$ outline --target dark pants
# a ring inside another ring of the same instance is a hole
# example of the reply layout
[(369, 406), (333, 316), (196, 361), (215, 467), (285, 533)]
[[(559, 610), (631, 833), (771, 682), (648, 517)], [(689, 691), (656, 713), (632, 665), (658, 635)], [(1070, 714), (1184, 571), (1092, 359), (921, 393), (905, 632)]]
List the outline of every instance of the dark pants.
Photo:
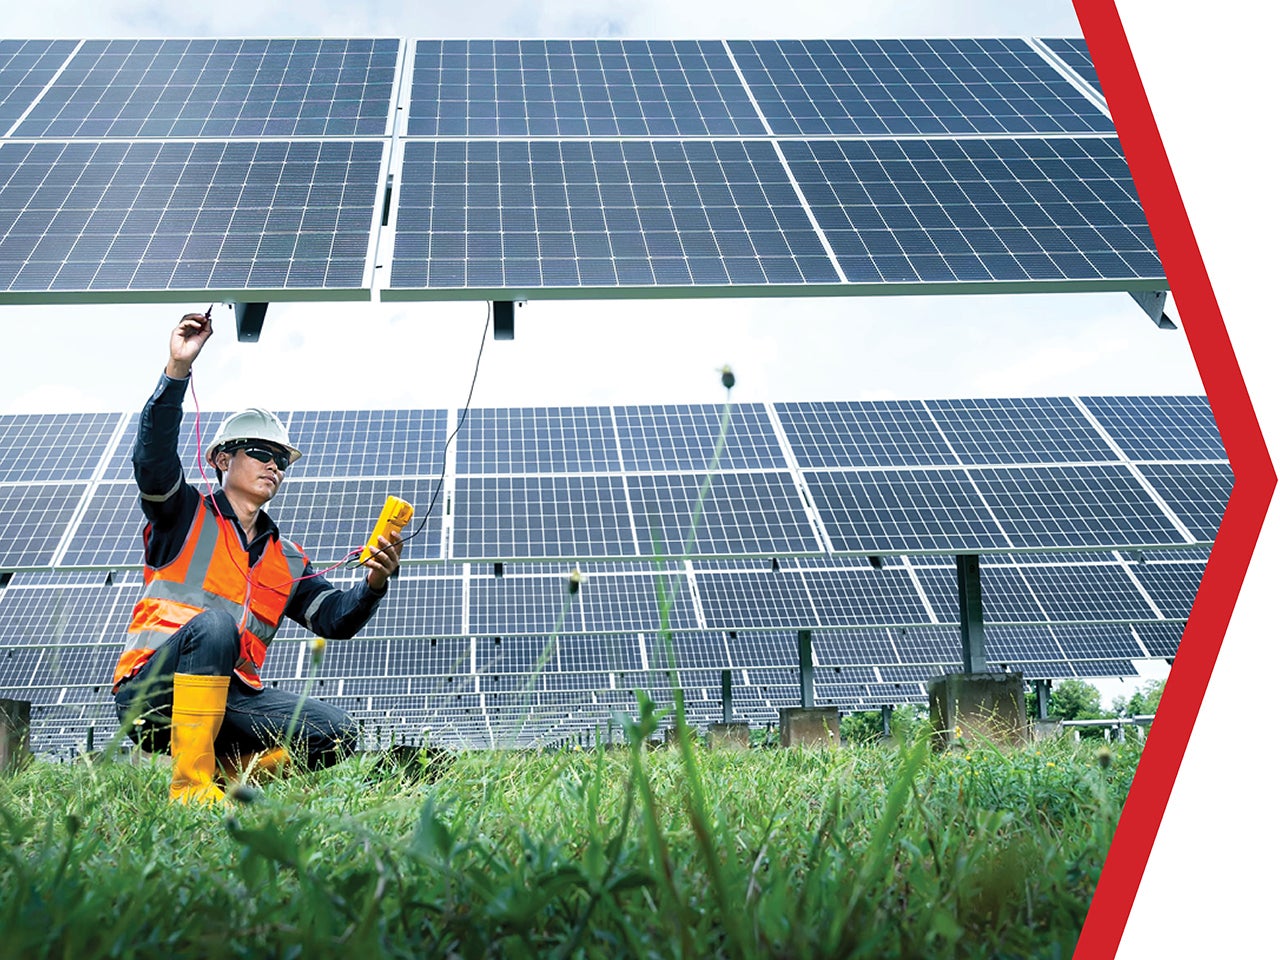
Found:
[(194, 617), (160, 646), (136, 675), (122, 683), (115, 696), (117, 713), (121, 720), (141, 702), (141, 724), (134, 724), (129, 732), (133, 740), (149, 752), (167, 752), (173, 703), (173, 677), (175, 673), (231, 677), (226, 710), (214, 750), (221, 757), (243, 756), (282, 745), (292, 729), (292, 757), (312, 768), (330, 765), (351, 754), (357, 743), (359, 729), (351, 716), (337, 707), (276, 689), (253, 689), (234, 675), (234, 666), (239, 657), (239, 632), (235, 620), (225, 611), (207, 611)]

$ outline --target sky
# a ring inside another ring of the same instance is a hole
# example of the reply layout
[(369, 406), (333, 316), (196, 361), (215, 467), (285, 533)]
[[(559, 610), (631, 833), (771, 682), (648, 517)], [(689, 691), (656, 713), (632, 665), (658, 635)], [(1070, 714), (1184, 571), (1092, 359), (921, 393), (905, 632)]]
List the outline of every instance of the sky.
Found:
[[(515, 341), (487, 343), (474, 404), (479, 406), (720, 401), (716, 370), (728, 362), (738, 374), (736, 401), (1203, 392), (1182, 332), (1159, 331), (1125, 295), (871, 299), (532, 302), (517, 312)], [(785, 3), (591, 0), (470, 4), (389, 2), (364, 7), (335, 2), (180, 5), (155, 2), (103, 2), (92, 6), (49, 0), (38, 4), (6, 4), (0, 15), (3, 36), (635, 36), (668, 37), (922, 36), (1079, 36), (1075, 14), (1067, 2), (866, 2), (848, 5), (812, 0)], [(1210, 270), (1248, 383), (1264, 415), (1275, 412), (1274, 345), (1259, 332), (1272, 295), (1262, 281), (1275, 273), (1257, 223), (1275, 222), (1274, 188), (1250, 189), (1264, 175), (1262, 143), (1247, 134), (1249, 110), (1263, 110), (1260, 91), (1275, 90), (1261, 38), (1274, 35), (1274, 17), (1236, 0), (1218, 0), (1212, 19), (1150, 0), (1121, 0), (1120, 9)], [(1123, 943), (1121, 957), (1243, 952), (1264, 935), (1268, 896), (1276, 886), (1255, 865), (1276, 862), (1258, 792), (1225, 771), (1263, 759), (1231, 748), (1242, 727), (1274, 722), (1240, 695), (1253, 678), (1276, 664), (1258, 651), (1258, 634), (1272, 636), (1266, 575), (1277, 570), (1274, 532), (1267, 532), (1250, 573)], [(221, 410), (255, 403), (276, 408), (461, 406), (484, 322), (484, 304), (272, 305), (259, 344), (238, 344), (229, 310), (215, 311), (216, 334), (196, 368), (195, 386), (204, 407)], [(184, 308), (205, 309), (207, 302), (187, 305), (0, 307), (0, 412), (132, 410), (141, 406), (164, 362), (168, 332)], [(1261, 841), (1272, 852), (1246, 856)], [(1223, 151), (1239, 144), (1228, 166)]]

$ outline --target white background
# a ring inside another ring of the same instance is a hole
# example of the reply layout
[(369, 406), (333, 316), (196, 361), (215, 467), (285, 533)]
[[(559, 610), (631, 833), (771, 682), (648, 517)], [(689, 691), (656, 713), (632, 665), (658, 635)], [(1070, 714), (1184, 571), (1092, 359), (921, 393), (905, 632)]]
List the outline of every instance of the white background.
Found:
[[(1275, 144), (1276, 18), (1274, 7), (1231, 0), (1204, 6), (1125, 0), (1118, 6), (1248, 388), (1274, 458), (1280, 412), (1275, 302), (1277, 205)], [(1149, 957), (1276, 956), (1277, 842), (1273, 756), (1277, 672), (1275, 596), (1280, 565), (1280, 537), (1273, 511), (1251, 565), (1117, 956), (1126, 960)]]

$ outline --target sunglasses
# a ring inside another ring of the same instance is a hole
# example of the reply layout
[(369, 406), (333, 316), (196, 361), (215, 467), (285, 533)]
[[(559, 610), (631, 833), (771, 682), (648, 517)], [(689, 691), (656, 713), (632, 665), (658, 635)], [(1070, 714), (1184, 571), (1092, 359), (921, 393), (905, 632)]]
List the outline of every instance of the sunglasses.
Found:
[(290, 464), (290, 455), (286, 452), (271, 448), (259, 446), (242, 446), (234, 448), (231, 452), (241, 450), (248, 456), (261, 463), (274, 462), (277, 468), (283, 473)]

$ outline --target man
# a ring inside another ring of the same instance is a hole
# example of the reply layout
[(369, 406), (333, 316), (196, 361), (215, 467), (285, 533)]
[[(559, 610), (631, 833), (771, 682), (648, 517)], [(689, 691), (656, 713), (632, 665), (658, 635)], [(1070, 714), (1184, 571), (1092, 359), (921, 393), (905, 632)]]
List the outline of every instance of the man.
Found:
[[(213, 779), (219, 758), (236, 767), (251, 761), (268, 768), (295, 760), (312, 767), (332, 764), (354, 749), (357, 729), (351, 716), (335, 707), (264, 686), (259, 675), (267, 647), (285, 615), (324, 638), (350, 639), (373, 615), (399, 565), (401, 537), (379, 538), (380, 550), (367, 559), (365, 580), (342, 591), (315, 573), (305, 552), (282, 535), (263, 507), (278, 491), (287, 468), (301, 456), (278, 417), (254, 407), (227, 418), (207, 447), (204, 457), (216, 471), (221, 488), (207, 495), (186, 481), (177, 448), (183, 401), (193, 364), (213, 331), (209, 315), (187, 314), (170, 335), (170, 356), (158, 387), (143, 408), (132, 461), (147, 523), (144, 534), (145, 581), (113, 679), (118, 716), (141, 716), (134, 738), (150, 750), (169, 748), (172, 758), (171, 801), (214, 803), (224, 795)], [(291, 729), (303, 754), (291, 758), (284, 741)]]

